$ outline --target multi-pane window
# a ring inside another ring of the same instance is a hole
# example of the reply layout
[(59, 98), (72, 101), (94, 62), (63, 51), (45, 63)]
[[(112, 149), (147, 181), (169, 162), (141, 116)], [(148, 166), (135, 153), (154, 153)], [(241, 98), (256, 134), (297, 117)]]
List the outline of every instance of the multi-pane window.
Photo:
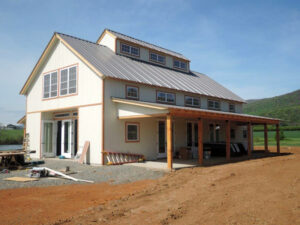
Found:
[(229, 104), (229, 112), (235, 112), (235, 105), (233, 104)]
[(126, 97), (132, 99), (138, 99), (139, 97), (139, 89), (138, 87), (130, 86), (126, 86)]
[(138, 142), (140, 137), (139, 136), (139, 123), (126, 123), (126, 141), (129, 142)]
[(150, 60), (156, 62), (160, 63), (165, 64), (165, 56), (160, 55), (156, 53), (152, 53), (151, 51), (150, 56)]
[(139, 52), (141, 50), (137, 47), (131, 46), (127, 44), (122, 43), (121, 46), (121, 52), (135, 56), (139, 56)]
[(61, 70), (60, 83), (60, 95), (65, 95), (72, 94), (76, 93), (77, 89), (77, 68), (78, 67), (75, 66), (71, 67), (64, 69)]
[(56, 97), (58, 93), (57, 93), (58, 88), (57, 83), (57, 72), (53, 72), (44, 75), (43, 98), (47, 98)]
[(230, 137), (231, 139), (235, 139), (235, 129), (231, 129), (230, 132)]
[(195, 97), (187, 96), (185, 96), (185, 105), (188, 106), (196, 107), (200, 107), (200, 99)]
[(183, 62), (178, 60), (174, 60), (173, 65), (175, 68), (186, 70), (187, 69), (187, 65), (186, 62)]
[(160, 102), (166, 103), (175, 104), (175, 95), (174, 93), (170, 93), (162, 92), (158, 91), (157, 94), (157, 101)]
[(219, 110), (220, 110), (220, 102), (218, 101), (212, 100), (208, 100), (208, 109)]

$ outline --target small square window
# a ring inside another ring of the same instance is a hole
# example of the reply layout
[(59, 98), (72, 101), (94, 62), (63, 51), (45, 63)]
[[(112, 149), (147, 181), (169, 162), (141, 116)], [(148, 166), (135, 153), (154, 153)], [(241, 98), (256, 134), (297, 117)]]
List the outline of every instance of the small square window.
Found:
[(139, 97), (139, 89), (138, 87), (130, 86), (126, 86), (126, 98), (134, 99), (138, 99)]
[(140, 137), (139, 136), (139, 123), (126, 123), (126, 135), (125, 133), (126, 137), (126, 142), (138, 142)]

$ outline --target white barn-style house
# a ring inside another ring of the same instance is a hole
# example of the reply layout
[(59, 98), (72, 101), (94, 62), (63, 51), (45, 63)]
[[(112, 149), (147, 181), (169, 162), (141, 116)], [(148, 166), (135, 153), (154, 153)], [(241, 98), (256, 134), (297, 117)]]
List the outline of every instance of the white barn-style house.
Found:
[[(190, 60), (181, 54), (125, 35), (111, 30), (105, 29), (97, 41), (92, 42), (60, 33), (55, 33), (42, 54), (19, 94), (26, 96), (26, 115), (22, 120), (26, 126), (25, 132), (30, 141), (30, 149), (37, 151), (32, 157), (37, 158), (63, 156), (71, 159), (84, 145), (86, 141), (90, 142), (89, 150), (86, 161), (92, 164), (105, 164), (105, 152), (111, 152), (141, 154), (148, 160), (154, 160), (160, 158), (167, 158), (169, 168), (172, 168), (172, 160), (178, 153), (181, 148), (190, 149), (194, 158), (198, 158), (200, 165), (203, 161), (203, 151), (207, 148), (225, 155), (229, 159), (237, 151), (245, 150), (246, 154), (251, 155), (252, 147), (252, 125), (263, 124), (267, 129), (267, 124), (275, 124), (278, 128), (280, 120), (271, 118), (261, 117), (243, 114), (242, 108), (245, 101), (241, 98), (206, 75), (191, 70)], [(265, 148), (268, 148), (266, 139)]]

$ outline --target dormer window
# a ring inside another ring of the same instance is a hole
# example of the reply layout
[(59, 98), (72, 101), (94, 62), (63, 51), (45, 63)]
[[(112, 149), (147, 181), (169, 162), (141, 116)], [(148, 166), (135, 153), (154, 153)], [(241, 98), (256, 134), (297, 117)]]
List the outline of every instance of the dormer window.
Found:
[(150, 61), (152, 61), (158, 63), (165, 64), (165, 56), (155, 53), (151, 52), (150, 55)]
[(174, 68), (185, 70), (187, 69), (187, 63), (182, 61), (176, 60), (174, 60), (173, 65)]
[(127, 54), (134, 56), (139, 57), (140, 51), (141, 50), (137, 47), (122, 43), (121, 44), (121, 52)]

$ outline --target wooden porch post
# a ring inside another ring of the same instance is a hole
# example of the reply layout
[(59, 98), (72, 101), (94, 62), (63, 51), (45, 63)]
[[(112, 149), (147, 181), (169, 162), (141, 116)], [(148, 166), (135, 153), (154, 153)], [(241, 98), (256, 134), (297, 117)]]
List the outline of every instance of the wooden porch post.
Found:
[(267, 124), (264, 124), (264, 142), (265, 152), (268, 152), (268, 129)]
[(229, 160), (230, 160), (230, 121), (226, 120), (226, 159)]
[(203, 121), (200, 117), (198, 120), (198, 161), (201, 166), (203, 163)]
[(173, 149), (172, 144), (173, 144), (172, 141), (172, 119), (170, 114), (168, 114), (167, 117), (167, 155), (168, 169), (172, 170), (173, 166), (172, 159), (172, 147)]
[(248, 145), (248, 156), (251, 157), (252, 151), (252, 139), (251, 135), (252, 137), (251, 127), (251, 123), (248, 123), (247, 126), (247, 135), (248, 141), (247, 139)]
[(276, 134), (277, 148), (277, 152), (279, 155), (280, 151), (280, 139), (279, 128), (279, 124), (276, 124)]

